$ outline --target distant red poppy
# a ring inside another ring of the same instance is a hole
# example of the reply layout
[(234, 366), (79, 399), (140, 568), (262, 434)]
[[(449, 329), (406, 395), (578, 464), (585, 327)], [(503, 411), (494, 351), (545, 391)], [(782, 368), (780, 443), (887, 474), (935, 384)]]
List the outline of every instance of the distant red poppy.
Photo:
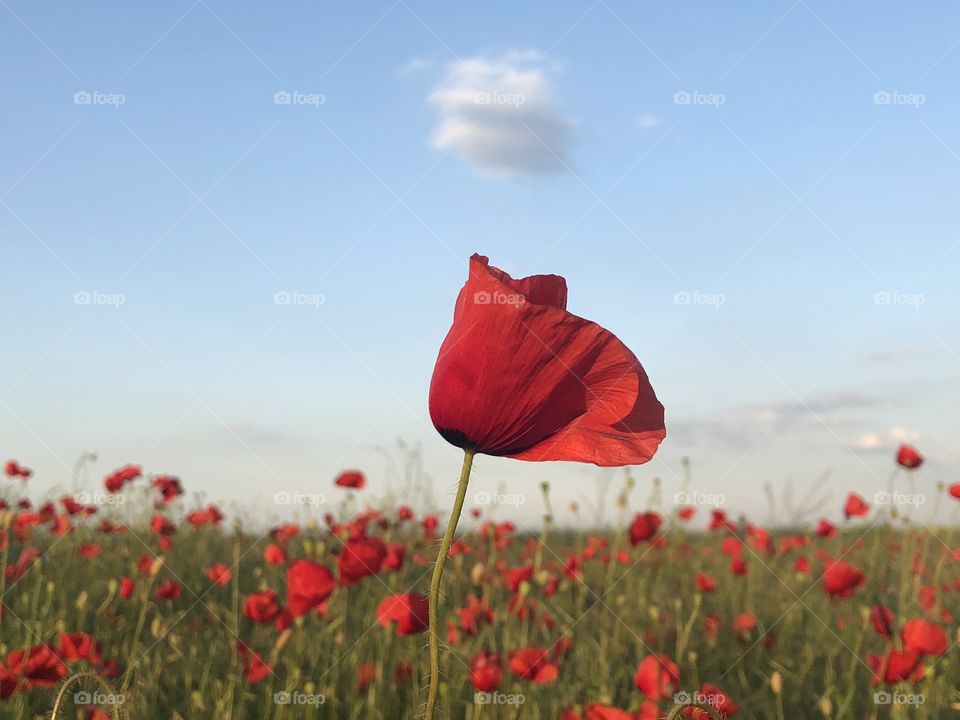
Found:
[(851, 492), (848, 496), (844, 506), (844, 513), (846, 518), (849, 519), (852, 517), (865, 517), (869, 512), (870, 507), (862, 497), (855, 492)]
[(536, 684), (548, 684), (554, 682), (559, 675), (559, 668), (549, 657), (548, 651), (543, 648), (524, 648), (509, 652), (508, 664), (512, 673), (522, 679), (530, 681)]
[(503, 672), (502, 667), (502, 660), (498, 654), (486, 651), (481, 651), (470, 661), (470, 682), (477, 691), (484, 692), (491, 692), (498, 689), (502, 681)]
[(369, 687), (377, 678), (378, 673), (377, 666), (371, 663), (364, 663), (359, 665), (357, 669), (358, 687), (358, 693), (362, 694), (366, 692)]
[(714, 685), (705, 682), (701, 684), (700, 694), (706, 698), (707, 704), (717, 712), (721, 717), (726, 718), (732, 717), (739, 711), (739, 707), (735, 704), (729, 694)]
[(908, 649), (901, 652), (891, 646), (886, 656), (868, 655), (867, 663), (873, 672), (872, 685), (884, 683), (894, 684), (905, 680), (915, 682), (923, 678), (924, 673), (923, 656), (915, 650)]
[(642, 542), (649, 540), (656, 534), (662, 524), (662, 519), (657, 513), (651, 512), (645, 512), (647, 513), (637, 514), (629, 527), (629, 539), (632, 546), (635, 546)]
[(659, 700), (670, 696), (677, 691), (680, 676), (679, 667), (664, 654), (646, 656), (638, 665), (635, 675), (635, 686), (643, 695), (652, 700)]
[(922, 619), (913, 619), (905, 623), (901, 631), (901, 639), (906, 650), (913, 650), (921, 654), (937, 656), (942, 655), (947, 651), (948, 645), (946, 634), (940, 626)]
[(25, 650), (17, 650), (9, 653), (7, 657), (7, 665), (11, 674), (25, 679), (29, 685), (41, 687), (52, 687), (61, 681), (68, 673), (66, 666), (51, 644), (41, 644)]
[(276, 619), (281, 613), (281, 608), (278, 602), (277, 594), (272, 590), (266, 589), (249, 594), (244, 605), (244, 615), (249, 619), (258, 623), (269, 623)]
[(821, 519), (818, 524), (815, 532), (819, 537), (832, 538), (836, 535), (836, 528), (828, 519)]
[(882, 605), (877, 605), (872, 608), (870, 612), (870, 621), (876, 632), (886, 639), (891, 639), (893, 630), (892, 625), (895, 616), (893, 612), (888, 608)]
[(348, 470), (340, 473), (334, 481), (336, 486), (354, 489), (364, 489), (366, 482), (366, 477), (361, 471), (355, 470)]
[(217, 563), (207, 568), (205, 574), (214, 584), (222, 586), (227, 584), (231, 580), (232, 574), (229, 568), (225, 565)]
[(94, 664), (99, 664), (101, 660), (101, 644), (88, 634), (83, 632), (61, 633), (59, 639), (59, 647), (57, 653), (62, 660), (70, 662), (80, 660), (84, 660)]
[(247, 681), (251, 683), (256, 683), (266, 678), (272, 671), (269, 665), (264, 662), (260, 655), (256, 653), (241, 641), (237, 643), (237, 650), (242, 662), (244, 675)]
[(182, 593), (182, 589), (179, 583), (175, 581), (168, 581), (160, 584), (155, 590), (155, 597), (159, 599), (164, 599), (173, 600), (179, 598)]
[(124, 599), (129, 599), (133, 594), (135, 587), (135, 583), (130, 577), (121, 577), (119, 585), (119, 595)]
[(844, 598), (852, 596), (857, 588), (864, 584), (865, 576), (859, 569), (845, 562), (839, 560), (830, 562), (825, 569), (823, 577), (823, 588), (831, 598), (839, 597)]
[(566, 311), (566, 282), (561, 276), (543, 275), (517, 279), (490, 265), (486, 257), (475, 255), (470, 258), (469, 276), (457, 299), (452, 326), (441, 347), (430, 386), (429, 407), (434, 426), (449, 443), (481, 453), (532, 461), (567, 460), (612, 466), (644, 463), (652, 458), (665, 435), (663, 410), (638, 360), (610, 331)]
[(702, 572), (698, 572), (695, 577), (697, 588), (700, 592), (707, 593), (713, 592), (716, 586), (717, 582), (714, 578)]
[(338, 561), (339, 578), (342, 585), (347, 586), (358, 583), (365, 577), (376, 574), (380, 570), (387, 553), (387, 549), (383, 542), (376, 538), (368, 537), (360, 537), (346, 542), (342, 548)]
[(287, 555), (283, 548), (275, 544), (269, 544), (264, 551), (264, 560), (271, 565), (282, 565), (286, 563), (287, 559)]
[(300, 559), (291, 564), (287, 571), (287, 605), (294, 617), (300, 617), (325, 602), (332, 593), (335, 587), (335, 581), (333, 575), (327, 567), (318, 563), (304, 559)]
[(960, 499), (960, 483), (956, 483), (950, 485), (948, 489), (950, 496), (956, 499)]
[(899, 448), (897, 453), (896, 460), (897, 464), (906, 469), (915, 469), (920, 467), (924, 461), (923, 457), (917, 449), (908, 444), (902, 444)]
[(389, 627), (393, 622), (396, 635), (401, 636), (422, 633), (428, 626), (428, 601), (423, 595), (416, 593), (402, 593), (389, 596), (383, 599), (376, 610), (377, 622), (384, 627)]
[(5, 473), (7, 476), (12, 478), (17, 477), (25, 480), (31, 477), (33, 471), (21, 465), (15, 460), (10, 460), (5, 463)]

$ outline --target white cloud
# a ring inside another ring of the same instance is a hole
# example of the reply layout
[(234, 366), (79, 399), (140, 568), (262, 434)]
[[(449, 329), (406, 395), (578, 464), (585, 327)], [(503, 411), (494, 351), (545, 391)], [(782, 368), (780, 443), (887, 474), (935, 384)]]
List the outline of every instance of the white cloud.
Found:
[(558, 109), (551, 76), (558, 70), (556, 65), (536, 65), (543, 58), (538, 52), (508, 52), (496, 57), (477, 56), (450, 63), (442, 80), (430, 95), (430, 102), (438, 108), (441, 117), (432, 141), (436, 148), (453, 150), (485, 174), (501, 177), (558, 173), (567, 169), (572, 121), (562, 116)]
[(398, 69), (397, 71), (402, 74), (410, 74), (430, 70), (435, 67), (435, 62), (432, 58), (414, 57)]
[(920, 433), (908, 430), (902, 427), (897, 426), (880, 433), (871, 432), (865, 433), (847, 442), (846, 446), (852, 450), (879, 451), (892, 451), (903, 443), (917, 443), (921, 437)]

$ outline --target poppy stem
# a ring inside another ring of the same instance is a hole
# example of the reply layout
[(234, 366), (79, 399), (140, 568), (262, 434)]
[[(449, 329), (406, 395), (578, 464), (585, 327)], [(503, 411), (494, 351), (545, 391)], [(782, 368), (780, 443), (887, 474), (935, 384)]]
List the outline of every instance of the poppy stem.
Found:
[(430, 678), (425, 714), (425, 720), (433, 720), (439, 688), (440, 657), (438, 609), (439, 597), (444, 565), (451, 546), (464, 503), (475, 451), (469, 448), (464, 450), (464, 458), (456, 496), (447, 527), (441, 542), (434, 568), (431, 583), (428, 614), (429, 620)]

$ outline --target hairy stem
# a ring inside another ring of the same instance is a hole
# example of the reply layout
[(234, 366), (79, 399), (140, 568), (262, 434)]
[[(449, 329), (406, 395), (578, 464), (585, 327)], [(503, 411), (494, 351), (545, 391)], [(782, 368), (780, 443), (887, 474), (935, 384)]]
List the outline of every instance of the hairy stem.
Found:
[(438, 553), (432, 576), (429, 601), (429, 629), (430, 675), (429, 688), (424, 720), (433, 720), (439, 688), (440, 657), (438, 607), (443, 570), (462, 510), (464, 503), (475, 451), (466, 448), (454, 505)]

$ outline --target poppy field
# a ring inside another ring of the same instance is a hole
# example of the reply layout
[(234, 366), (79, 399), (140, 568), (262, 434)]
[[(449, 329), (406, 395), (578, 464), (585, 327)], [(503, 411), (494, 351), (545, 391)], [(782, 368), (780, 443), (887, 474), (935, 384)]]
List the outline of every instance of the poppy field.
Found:
[[(549, 486), (540, 488), (545, 518), (537, 529), (515, 524), (502, 508), (468, 506), (448, 555), (440, 618), (443, 646), (438, 712), (444, 717), (612, 720), (669, 718), (942, 718), (958, 700), (955, 641), (960, 604), (959, 539), (953, 530), (926, 529), (852, 494), (844, 506), (848, 524), (769, 530), (696, 505), (664, 507), (650, 486), (625, 474), (619, 484), (615, 522), (610, 528), (553, 527)], [(335, 481), (350, 497), (337, 511), (253, 534), (213, 505), (190, 507), (180, 480), (128, 465), (109, 474), (100, 490), (33, 504), (26, 498), (30, 469), (10, 460), (2, 519), (3, 611), (0, 680), (2, 717), (19, 718), (62, 718), (417, 718), (425, 701), (427, 593), (441, 520), (375, 495), (376, 480), (358, 471), (343, 472)], [(922, 460), (907, 446), (898, 455), (901, 477)], [(80, 500), (103, 500), (105, 495), (131, 498), (108, 507)], [(710, 519), (707, 531), (689, 529), (696, 519)]]
[[(723, 506), (722, 498), (691, 491), (690, 463), (684, 461), (685, 484), (668, 504), (659, 480), (637, 475), (667, 436), (663, 408), (640, 362), (611, 332), (566, 310), (566, 281), (555, 274), (514, 279), (475, 254), (432, 376), (428, 410), (439, 434), (464, 454), (451, 506), (425, 487), (410, 487), (399, 497), (361, 470), (346, 470), (329, 480), (345, 500), (337, 507), (298, 498), (303, 517), (283, 519), (262, 530), (212, 503), (188, 499), (182, 479), (129, 464), (110, 472), (98, 486), (32, 502), (30, 466), (9, 459), (0, 526), (0, 709), (6, 718), (273, 718), (412, 719), (651, 720), (681, 718), (940, 718), (958, 706), (955, 652), (960, 585), (960, 540), (954, 530), (912, 521), (917, 472), (925, 461), (919, 450), (904, 443), (893, 459), (889, 489), (869, 499), (850, 492), (840, 528), (827, 519), (798, 527), (763, 527)], [(534, 526), (510, 515), (511, 503), (468, 492), (472, 467), (486, 455), (531, 462), (562, 460), (623, 469), (612, 514), (587, 520), (573, 504), (557, 523), (548, 482), (541, 485), (542, 521)], [(937, 502), (960, 499), (960, 484), (935, 490)], [(424, 497), (435, 511), (413, 506), (411, 498)], [(912, 494), (898, 491), (908, 478)], [(274, 503), (292, 503), (280, 492)]]

